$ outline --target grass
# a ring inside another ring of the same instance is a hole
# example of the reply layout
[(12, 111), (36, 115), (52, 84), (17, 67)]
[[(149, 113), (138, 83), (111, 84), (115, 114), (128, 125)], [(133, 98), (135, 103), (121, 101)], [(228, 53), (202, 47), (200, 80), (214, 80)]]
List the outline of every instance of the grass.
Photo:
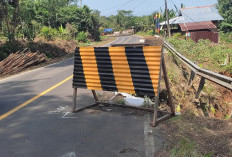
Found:
[(220, 34), (221, 38), (221, 42), (222, 43), (218, 44), (213, 43), (208, 40), (199, 40), (197, 44), (193, 41), (189, 39), (190, 40), (185, 40), (184, 37), (177, 33), (172, 37), (168, 39), (169, 42), (174, 45), (175, 49), (194, 62), (199, 66), (203, 68), (218, 72), (222, 72), (227, 71), (231, 74), (232, 74), (232, 62), (226, 65), (224, 65), (225, 60), (226, 60), (229, 55), (232, 56), (232, 35), (227, 35), (222, 33)]
[(100, 36), (101, 41), (103, 41), (107, 39), (109, 37), (105, 36)]
[(135, 34), (138, 35), (145, 37), (153, 36), (153, 31), (149, 31), (145, 32), (144, 31), (140, 31)]
[(186, 138), (182, 138), (177, 144), (171, 151), (171, 152), (170, 156), (173, 157), (198, 157), (200, 156), (197, 152), (195, 148), (195, 143), (190, 140)]

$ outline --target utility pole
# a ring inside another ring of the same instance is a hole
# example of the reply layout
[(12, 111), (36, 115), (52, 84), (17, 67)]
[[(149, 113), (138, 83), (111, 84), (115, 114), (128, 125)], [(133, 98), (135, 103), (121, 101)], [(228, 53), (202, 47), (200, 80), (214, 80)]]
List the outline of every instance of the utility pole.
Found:
[(168, 36), (171, 37), (170, 25), (169, 22), (168, 9), (167, 4), (167, 0), (165, 0), (165, 6), (166, 18), (167, 24)]
[(82, 0), (80, 0), (80, 7), (82, 7)]

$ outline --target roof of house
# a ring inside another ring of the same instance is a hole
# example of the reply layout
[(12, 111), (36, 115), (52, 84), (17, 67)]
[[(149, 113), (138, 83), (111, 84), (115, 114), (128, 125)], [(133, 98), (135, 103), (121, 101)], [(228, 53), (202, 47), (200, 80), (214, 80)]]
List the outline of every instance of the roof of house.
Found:
[(181, 13), (184, 18), (184, 23), (200, 22), (207, 21), (216, 21), (223, 20), (223, 18), (218, 12), (218, 11), (214, 5), (212, 6), (195, 7), (193, 8), (183, 8), (181, 9)]
[[(178, 24), (182, 21), (184, 21), (184, 17), (180, 16), (178, 17), (176, 17), (169, 20), (169, 24)], [(167, 22), (165, 21), (161, 23), (159, 24), (161, 25), (166, 25)]]
[[(172, 24), (190, 23), (202, 22), (209, 21), (215, 21), (224, 20), (223, 18), (218, 12), (215, 6), (214, 5), (212, 6), (194, 7), (192, 8), (183, 8), (180, 10), (182, 15), (183, 16), (176, 17), (172, 19), (169, 20), (169, 23)], [(161, 23), (159, 24), (161, 25), (166, 25), (166, 21), (165, 21)]]
[(207, 29), (213, 29), (217, 28), (211, 21), (207, 21), (205, 22), (201, 22), (189, 23), (185, 23), (179, 24), (181, 28), (182, 31), (198, 30)]

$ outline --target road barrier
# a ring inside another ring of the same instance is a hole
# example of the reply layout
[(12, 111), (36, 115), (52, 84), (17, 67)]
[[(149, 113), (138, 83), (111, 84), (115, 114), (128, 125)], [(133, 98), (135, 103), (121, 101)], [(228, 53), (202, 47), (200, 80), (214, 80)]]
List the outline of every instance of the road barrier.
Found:
[(154, 126), (157, 120), (157, 112), (161, 74), (161, 68), (163, 71), (166, 85), (169, 95), (169, 104), (171, 108), (172, 112), (171, 114), (175, 114), (175, 108), (173, 104), (168, 82), (167, 77), (166, 69), (162, 53), (162, 47), (152, 46), (143, 46), (138, 47), (83, 47), (77, 48), (75, 52), (74, 65), (73, 87), (74, 89), (74, 111), (76, 111), (76, 102), (77, 88), (81, 88), (88, 89), (92, 90), (96, 103), (99, 103), (95, 90), (114, 91), (122, 92), (144, 96), (156, 97), (156, 103), (154, 113), (154, 118), (152, 124)]
[(192, 62), (182, 55), (177, 51), (166, 41), (164, 41), (164, 47), (166, 48), (172, 53), (176, 56), (192, 70), (191, 73), (189, 80), (189, 85), (191, 85), (195, 75), (196, 74), (202, 77), (201, 78), (201, 79), (196, 96), (196, 98), (199, 98), (201, 90), (202, 90), (205, 83), (205, 79), (206, 79), (215, 83), (228, 89), (232, 90), (232, 78), (216, 73), (205, 69), (201, 68)]

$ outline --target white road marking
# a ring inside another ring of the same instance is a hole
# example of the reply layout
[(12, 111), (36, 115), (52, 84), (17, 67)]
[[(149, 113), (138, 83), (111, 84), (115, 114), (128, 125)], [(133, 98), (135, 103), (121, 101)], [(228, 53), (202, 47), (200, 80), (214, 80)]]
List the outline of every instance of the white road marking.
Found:
[(74, 152), (69, 152), (71, 153), (67, 153), (61, 157), (76, 157), (76, 153)]
[(148, 113), (146, 116), (145, 114), (144, 129), (144, 138), (145, 142), (144, 140), (145, 144), (145, 157), (154, 157), (155, 148), (154, 147), (154, 140), (153, 136), (152, 127), (150, 125), (150, 120), (151, 122), (150, 116)]
[(49, 111), (49, 114), (62, 114), (61, 119), (69, 119), (78, 118), (76, 117), (68, 116), (69, 113), (70, 115), (70, 112), (67, 112), (66, 108), (68, 108), (68, 106), (59, 106), (56, 110), (52, 111)]
[(67, 106), (59, 106), (56, 110), (50, 111), (49, 110), (49, 114), (58, 114), (64, 112), (65, 109), (69, 107)]
[(78, 118), (76, 117), (70, 117), (66, 116), (71, 112), (67, 112), (60, 118), (65, 119), (69, 119)]

